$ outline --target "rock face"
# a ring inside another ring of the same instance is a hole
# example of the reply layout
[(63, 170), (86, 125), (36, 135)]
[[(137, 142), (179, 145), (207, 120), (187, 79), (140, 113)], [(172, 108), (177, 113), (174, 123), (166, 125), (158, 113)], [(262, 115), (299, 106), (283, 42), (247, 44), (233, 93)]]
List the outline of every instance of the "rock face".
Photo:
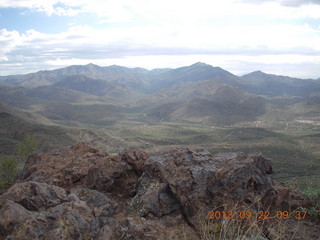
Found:
[(108, 155), (86, 143), (80, 143), (72, 147), (62, 150), (44, 154), (36, 154), (29, 157), (18, 182), (0, 196), (0, 239), (142, 239), (201, 239), (201, 223), (207, 220), (209, 211), (231, 203), (240, 206), (266, 210), (274, 209), (289, 210), (306, 204), (300, 195), (281, 185), (275, 184), (269, 176), (272, 172), (271, 161), (258, 154), (246, 155), (242, 153), (226, 153), (214, 155), (205, 150), (191, 150), (187, 148), (176, 148), (150, 158), (143, 150), (132, 151), (127, 149), (120, 155)]

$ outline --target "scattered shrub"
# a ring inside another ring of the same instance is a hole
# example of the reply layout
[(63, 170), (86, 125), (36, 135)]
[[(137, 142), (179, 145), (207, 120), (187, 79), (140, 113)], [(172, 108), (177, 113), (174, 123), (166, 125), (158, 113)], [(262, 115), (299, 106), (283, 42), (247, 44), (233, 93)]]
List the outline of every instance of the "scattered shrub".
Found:
[(17, 152), (20, 157), (24, 160), (26, 160), (31, 153), (35, 151), (38, 147), (39, 143), (37, 139), (36, 139), (31, 135), (26, 135), (21, 143), (20, 142), (17, 148)]
[(7, 156), (0, 159), (0, 190), (6, 189), (8, 187), (14, 182), (18, 173), (18, 164), (16, 159), (15, 156)]

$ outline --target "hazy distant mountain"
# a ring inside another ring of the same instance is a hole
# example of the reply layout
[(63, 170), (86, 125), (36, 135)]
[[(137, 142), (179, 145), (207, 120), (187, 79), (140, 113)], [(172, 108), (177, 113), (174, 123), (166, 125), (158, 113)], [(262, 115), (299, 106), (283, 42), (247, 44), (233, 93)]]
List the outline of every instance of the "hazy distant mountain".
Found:
[(320, 92), (320, 80), (305, 79), (291, 78), (291, 77), (275, 75), (271, 74), (267, 74), (260, 71), (256, 71), (249, 74), (247, 74), (241, 77), (242, 81), (241, 87), (247, 91), (257, 94), (263, 95), (274, 96), (298, 96), (309, 97), (315, 94)]
[[(248, 92), (261, 95), (274, 96), (311, 96), (320, 91), (320, 80), (302, 79), (288, 77), (269, 74), (258, 71), (239, 77), (219, 67), (214, 67), (204, 63), (196, 63), (190, 66), (182, 67), (175, 69), (155, 69), (150, 71), (142, 68), (130, 68), (113, 65), (112, 66), (102, 67), (92, 64), (82, 66), (76, 65), (64, 68), (48, 71), (41, 71), (24, 75), (17, 75), (0, 77), (0, 82), (11, 85), (20, 86), (28, 88), (32, 88), (54, 84), (58, 86), (80, 91), (100, 96), (106, 94), (100, 89), (117, 88), (128, 89), (135, 92), (142, 93), (151, 93), (180, 84), (184, 84), (190, 82), (198, 82), (208, 80), (216, 80), (242, 89)], [(88, 80), (95, 81), (91, 85)], [(102, 82), (108, 82), (108, 85)]]
[[(177, 84), (189, 82), (193, 82), (205, 80), (221, 80), (227, 83), (235, 83), (239, 80), (238, 77), (218, 67), (213, 67), (203, 63), (197, 63), (190, 66), (173, 69), (156, 69), (149, 71), (142, 68), (128, 68), (114, 65), (105, 67), (100, 67), (96, 65), (90, 64), (82, 66), (74, 66), (48, 71), (48, 70), (22, 75), (5, 76), (0, 78), (0, 81), (9, 85), (22, 86), (28, 88), (33, 88), (41, 86), (47, 86), (61, 81), (65, 81), (67, 77), (81, 76), (96, 80), (119, 84), (135, 90), (135, 91), (144, 92), (157, 91), (164, 88), (170, 87)], [(101, 82), (97, 84), (102, 84)]]
[(259, 105), (258, 101), (252, 102), (251, 100), (240, 103), (229, 101), (214, 101), (205, 99), (193, 98), (186, 101), (167, 103), (158, 106), (151, 109), (148, 113), (149, 116), (160, 120), (171, 121), (169, 120), (205, 123), (213, 123), (219, 125), (227, 125), (236, 123), (244, 121), (253, 121), (259, 116), (265, 113), (265, 107), (263, 103)]
[[(320, 80), (300, 79), (268, 74), (258, 71), (239, 77), (221, 68), (208, 65), (204, 63), (197, 63), (192, 65), (175, 69), (160, 69), (148, 70), (141, 68), (131, 68), (116, 66), (101, 67), (91, 64), (83, 66), (75, 66), (23, 75), (1, 77), (0, 82), (18, 86), (0, 86), (0, 100), (8, 105), (31, 110), (51, 119), (62, 121), (75, 121), (109, 125), (128, 116), (132, 119), (141, 119), (145, 116), (158, 120), (168, 120), (206, 122), (228, 125), (244, 121), (254, 121), (262, 117), (278, 119), (287, 119), (305, 114), (312, 117), (312, 112), (318, 109), (320, 102)], [(312, 105), (307, 112), (302, 109), (308, 102)]]
[(172, 101), (187, 100), (191, 98), (201, 98), (211, 100), (222, 101), (226, 100), (239, 102), (244, 100), (249, 94), (242, 90), (225, 83), (222, 81), (216, 80), (207, 80), (195, 82), (189, 82), (177, 84), (165, 89), (163, 89), (153, 94), (152, 96), (156, 102), (166, 101), (164, 102)]
[(153, 95), (152, 102), (154, 102), (154, 106), (148, 112), (149, 116), (162, 120), (181, 120), (193, 122), (224, 124), (230, 124), (242, 121), (254, 120), (256, 117), (265, 113), (265, 101), (263, 98), (249, 94), (242, 90), (217, 80), (208, 80), (206, 81), (192, 82), (176, 85), (170, 88), (165, 89)]
[(158, 75), (153, 82), (153, 90), (156, 91), (160, 89), (167, 88), (171, 87), (175, 85), (180, 84), (191, 82), (197, 82), (207, 80), (217, 80), (222, 81), (226, 83), (232, 83), (236, 84), (238, 77), (226, 71), (219, 67), (213, 67), (204, 63), (197, 63), (190, 66), (174, 69), (168, 70)]
[(118, 102), (122, 102), (124, 100), (130, 100), (139, 96), (139, 93), (125, 84), (120, 82), (114, 82), (98, 79), (93, 79), (88, 77), (84, 75), (71, 75), (56, 83), (53, 86), (61, 88), (70, 89), (97, 96), (102, 97), (106, 97), (106, 99), (113, 100)]
[(98, 97), (81, 92), (70, 89), (53, 86), (46, 86), (29, 89), (21, 87), (9, 86), (0, 86), (0, 102), (4, 103), (11, 106), (16, 107), (23, 109), (29, 109), (36, 105), (47, 104), (51, 102), (58, 102), (81, 103), (88, 103), (92, 102), (101, 101)]
[(143, 78), (143, 76), (149, 71), (139, 68), (134, 68), (134, 69), (123, 67), (117, 66), (101, 67), (93, 64), (83, 65), (85, 66), (76, 65), (64, 68), (53, 70), (48, 71), (48, 70), (22, 75), (4, 76), (0, 78), (1, 82), (11, 85), (22, 86), (28, 88), (33, 88), (41, 86), (47, 86), (60, 81), (64, 79), (69, 76), (76, 75), (83, 75), (95, 79), (99, 79), (108, 81), (121, 82), (130, 86), (138, 88), (143, 88), (143, 83), (139, 77)]
[(26, 95), (30, 97), (37, 98), (39, 103), (43, 103), (42, 100), (46, 100), (54, 102), (64, 102), (75, 103), (92, 102), (99, 101), (99, 98), (96, 97), (76, 90), (59, 87), (52, 85), (48, 86), (45, 86), (32, 89), (28, 89)]
[(76, 75), (73, 75), (69, 76), (58, 82), (53, 85), (55, 86), (70, 89), (76, 90), (82, 92), (83, 92), (94, 95), (99, 96), (103, 95), (104, 89), (108, 88), (108, 87), (112, 84), (108, 82), (103, 80), (93, 79), (88, 77), (84, 75), (78, 75), (80, 74)]
[[(28, 96), (28, 91), (26, 88), (15, 86), (8, 86), (0, 85), (0, 102), (7, 104), (7, 105), (23, 109), (27, 109), (28, 108), (32, 105), (38, 104), (39, 103), (38, 99), (31, 97), (33, 96)], [(46, 102), (43, 98), (41, 102)]]
[(78, 104), (62, 103), (52, 103), (43, 105), (42, 109), (36, 112), (52, 120), (65, 121), (77, 121), (83, 123), (110, 125), (122, 118), (125, 111), (125, 109), (121, 107), (109, 104), (110, 105), (104, 104), (92, 104), (88, 105), (84, 104), (82, 105)]

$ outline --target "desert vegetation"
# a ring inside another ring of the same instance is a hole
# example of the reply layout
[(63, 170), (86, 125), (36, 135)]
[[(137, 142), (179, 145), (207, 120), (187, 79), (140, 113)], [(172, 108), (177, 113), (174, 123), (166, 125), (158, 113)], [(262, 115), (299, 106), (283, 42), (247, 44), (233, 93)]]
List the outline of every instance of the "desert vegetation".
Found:
[(37, 150), (39, 143), (37, 139), (36, 139), (31, 135), (26, 135), (21, 142), (17, 145), (16, 154), (14, 155), (3, 155), (0, 159), (0, 191), (3, 190), (7, 189), (9, 187), (15, 182), (18, 175), (21, 171), (29, 155)]

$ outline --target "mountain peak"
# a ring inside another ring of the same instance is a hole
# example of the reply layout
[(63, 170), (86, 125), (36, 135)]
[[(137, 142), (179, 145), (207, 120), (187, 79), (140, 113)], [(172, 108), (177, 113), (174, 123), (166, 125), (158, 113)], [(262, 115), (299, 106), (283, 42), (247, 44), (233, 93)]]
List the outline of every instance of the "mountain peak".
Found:
[(194, 66), (201, 67), (208, 66), (212, 66), (202, 62), (198, 62), (193, 64), (192, 63), (191, 67)]
[(260, 70), (258, 70), (251, 73), (256, 74), (265, 75), (268, 74)]
[(90, 68), (101, 68), (101, 67), (92, 63), (88, 63), (90, 64), (85, 65), (85, 67)]
[(269, 75), (267, 73), (260, 71), (262, 70), (259, 70), (249, 73), (243, 75), (242, 77), (255, 76), (264, 76)]

